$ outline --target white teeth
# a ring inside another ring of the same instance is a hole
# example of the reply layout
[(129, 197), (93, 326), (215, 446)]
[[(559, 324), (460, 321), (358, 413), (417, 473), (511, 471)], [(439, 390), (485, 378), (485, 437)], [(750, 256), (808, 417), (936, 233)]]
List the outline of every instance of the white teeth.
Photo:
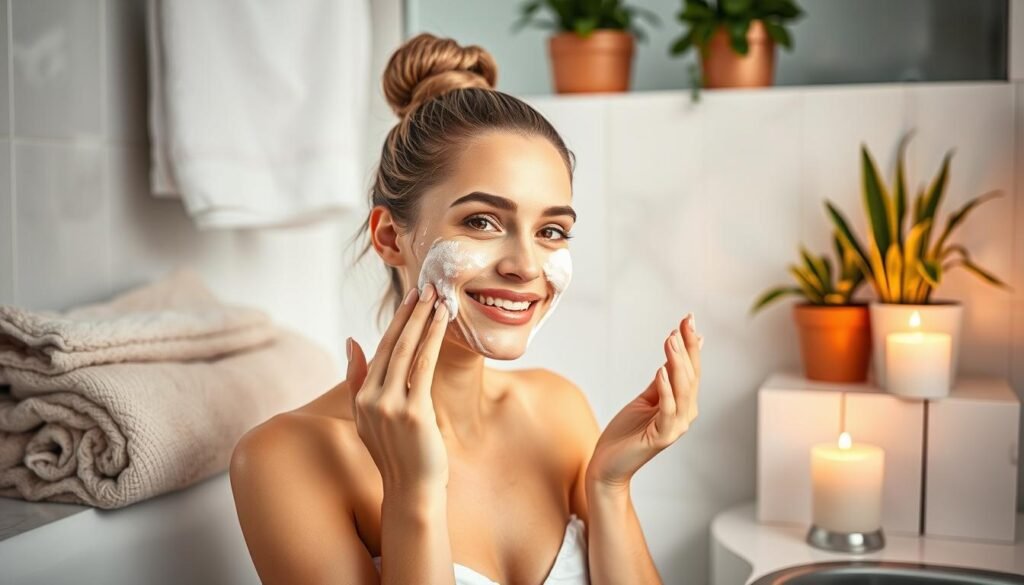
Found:
[(531, 301), (514, 302), (509, 300), (483, 296), (476, 293), (468, 293), (476, 300), (483, 304), (495, 306), (511, 311), (523, 311), (529, 308)]

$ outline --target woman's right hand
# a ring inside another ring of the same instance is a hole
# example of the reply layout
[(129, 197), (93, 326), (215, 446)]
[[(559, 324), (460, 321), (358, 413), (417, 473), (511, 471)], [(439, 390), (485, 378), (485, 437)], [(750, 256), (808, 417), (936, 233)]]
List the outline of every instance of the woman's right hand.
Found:
[(438, 354), (448, 323), (448, 311), (443, 301), (434, 309), (435, 290), (432, 284), (427, 284), (417, 303), (418, 288), (412, 288), (382, 338), (368, 368), (362, 348), (352, 339), (347, 378), (351, 384), (352, 411), (358, 433), (380, 471), (385, 491), (413, 492), (446, 488), (449, 476), (447, 450), (437, 422), (431, 395), (431, 387)]

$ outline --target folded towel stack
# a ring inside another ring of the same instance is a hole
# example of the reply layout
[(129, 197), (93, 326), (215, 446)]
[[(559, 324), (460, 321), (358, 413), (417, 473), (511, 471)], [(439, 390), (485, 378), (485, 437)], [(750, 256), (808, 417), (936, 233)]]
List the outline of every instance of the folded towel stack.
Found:
[(279, 412), (295, 408), (327, 390), (338, 381), (336, 363), (324, 349), (301, 334), (273, 324), (265, 313), (257, 309), (220, 303), (190, 268), (179, 268), (160, 281), (134, 289), (107, 302), (81, 307), (64, 313), (32, 312), (9, 306), (0, 307), (0, 435), (0, 496), (85, 504), (110, 510), (187, 486), (226, 469), (235, 443), (247, 430)]

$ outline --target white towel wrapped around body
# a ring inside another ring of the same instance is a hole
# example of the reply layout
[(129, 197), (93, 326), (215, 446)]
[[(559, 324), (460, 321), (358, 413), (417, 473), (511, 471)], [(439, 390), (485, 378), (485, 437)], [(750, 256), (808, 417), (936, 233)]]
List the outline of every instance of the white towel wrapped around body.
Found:
[(25, 370), (1, 370), (11, 394), (0, 393), (0, 496), (86, 504), (101, 508), (117, 508), (190, 485), (226, 469), (235, 443), (247, 430), (276, 414), (300, 406), (339, 382), (333, 358), (315, 342), (295, 332), (282, 328), (272, 343), (212, 361), (123, 363), (89, 366), (52, 377)]

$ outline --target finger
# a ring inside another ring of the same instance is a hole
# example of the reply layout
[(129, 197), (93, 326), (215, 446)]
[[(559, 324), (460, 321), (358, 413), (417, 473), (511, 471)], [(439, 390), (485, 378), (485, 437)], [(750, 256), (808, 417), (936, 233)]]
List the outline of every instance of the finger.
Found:
[(346, 372), (346, 382), (350, 388), (349, 395), (351, 406), (351, 410), (354, 418), (356, 411), (356, 398), (364, 384), (367, 374), (367, 367), (364, 353), (358, 343), (350, 337), (346, 341), (346, 349), (348, 358), (348, 362)]
[(429, 325), (418, 356), (410, 374), (408, 399), (410, 403), (422, 406), (432, 406), (431, 390), (437, 359), (449, 321), (446, 302), (441, 302), (435, 311)]
[(700, 353), (703, 343), (703, 337), (696, 332), (693, 312), (690, 312), (683, 320), (680, 324), (680, 331), (682, 332), (688, 355), (694, 374), (696, 378), (700, 378)]
[(414, 305), (412, 314), (406, 322), (404, 327), (394, 345), (383, 384), (383, 389), (381, 397), (392, 395), (396, 398), (401, 397), (403, 401), (407, 395), (408, 380), (412, 361), (420, 344), (421, 338), (433, 308), (433, 303), (436, 296), (434, 287), (431, 283), (427, 283), (422, 294)]
[(364, 354), (361, 347), (353, 338), (349, 337), (346, 341), (346, 351), (348, 360), (346, 370), (346, 381), (352, 390), (350, 394), (354, 398), (363, 386), (367, 375), (367, 365)]
[(642, 399), (650, 406), (657, 406), (659, 399), (659, 394), (657, 382), (657, 376), (639, 395), (638, 398)]
[(683, 346), (683, 338), (678, 330), (673, 329), (664, 345), (665, 352), (667, 359), (667, 372), (677, 399), (682, 402), (683, 396), (689, 393), (694, 374), (690, 364), (688, 355)]
[(665, 366), (661, 366), (656, 374), (655, 386), (657, 386), (659, 397), (659, 409), (656, 419), (657, 429), (660, 436), (664, 436), (672, 427), (673, 421), (676, 411), (676, 402)]
[(373, 392), (379, 394), (390, 362), (393, 349), (400, 334), (413, 311), (419, 293), (418, 288), (414, 287), (407, 294), (377, 346), (375, 354), (369, 365), (366, 381)]

